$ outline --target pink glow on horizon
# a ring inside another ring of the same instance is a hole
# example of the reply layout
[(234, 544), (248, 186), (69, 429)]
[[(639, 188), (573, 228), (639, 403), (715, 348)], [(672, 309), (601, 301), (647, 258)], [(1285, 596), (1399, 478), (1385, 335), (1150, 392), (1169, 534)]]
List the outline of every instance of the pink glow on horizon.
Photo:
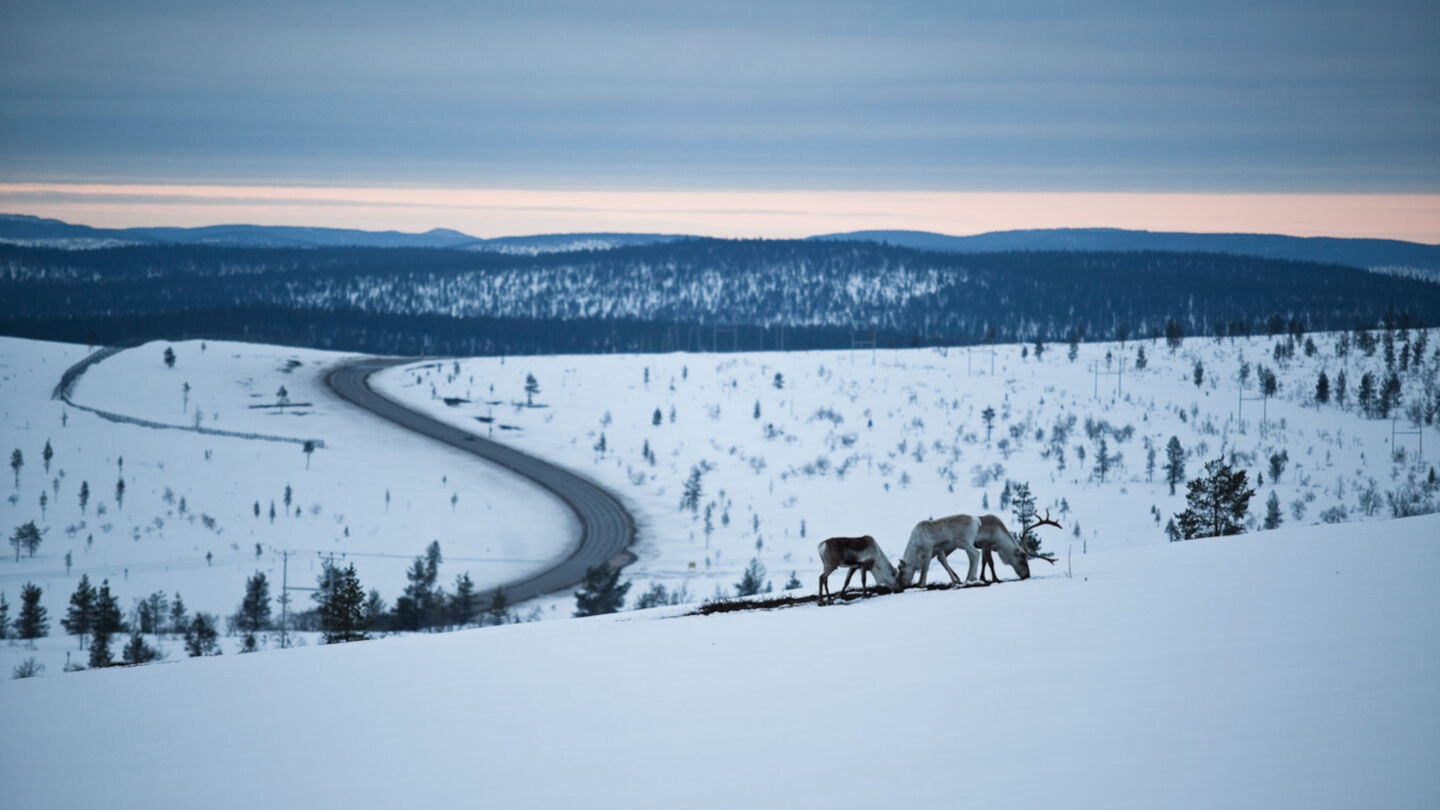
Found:
[(99, 227), (190, 226), (238, 223), (415, 231), (444, 227), (483, 237), (585, 231), (680, 233), (715, 236), (784, 238), (865, 229), (923, 230), (958, 235), (1027, 228), (1106, 227), (1163, 231), (1273, 233), (1300, 236), (1372, 237), (1440, 244), (1440, 194), (1248, 194), (1080, 192), (747, 191), (451, 189), (444, 188), (0, 183), (0, 209)]

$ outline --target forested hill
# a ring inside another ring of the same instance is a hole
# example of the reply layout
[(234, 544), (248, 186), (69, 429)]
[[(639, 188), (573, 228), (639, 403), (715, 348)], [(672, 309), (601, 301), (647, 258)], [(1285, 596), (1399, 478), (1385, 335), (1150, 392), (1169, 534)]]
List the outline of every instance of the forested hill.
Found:
[(774, 346), (783, 327), (788, 348), (849, 345), (854, 334), (878, 333), (881, 345), (960, 344), (986, 340), (1065, 340), (1073, 331), (1087, 339), (1155, 335), (1173, 318), (1186, 334), (1259, 333), (1300, 323), (1307, 329), (1370, 327), (1388, 316), (1432, 324), (1440, 321), (1440, 286), (1341, 266), (1205, 253), (1145, 252), (1028, 252), (969, 254), (924, 252), (869, 242), (697, 240), (533, 256), (453, 250), (352, 248), (246, 249), (197, 246), (132, 246), (80, 252), (0, 245), (0, 330), (12, 335), (104, 342), (208, 334), (378, 352), (520, 352), (650, 350)]

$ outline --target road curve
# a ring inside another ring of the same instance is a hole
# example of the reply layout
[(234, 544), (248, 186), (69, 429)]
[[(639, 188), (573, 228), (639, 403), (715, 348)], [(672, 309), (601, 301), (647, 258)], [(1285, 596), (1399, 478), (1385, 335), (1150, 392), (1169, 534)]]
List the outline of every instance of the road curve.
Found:
[(566, 557), (544, 571), (500, 586), (511, 604), (581, 584), (587, 568), (600, 564), (625, 565), (636, 559), (628, 550), (635, 536), (634, 520), (614, 496), (594, 483), (567, 470), (424, 415), (374, 391), (367, 380), (376, 371), (417, 360), (413, 358), (370, 358), (342, 364), (326, 373), (326, 384), (340, 397), (398, 425), (477, 456), (523, 476), (556, 495), (575, 515), (581, 528), (579, 545)]

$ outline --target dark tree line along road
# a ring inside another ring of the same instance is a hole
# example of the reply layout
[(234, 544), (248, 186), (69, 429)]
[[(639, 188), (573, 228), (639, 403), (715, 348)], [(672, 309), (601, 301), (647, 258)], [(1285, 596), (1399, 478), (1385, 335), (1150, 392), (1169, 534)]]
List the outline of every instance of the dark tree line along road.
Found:
[(368, 379), (372, 373), (414, 360), (373, 358), (347, 363), (328, 372), (325, 383), (342, 398), (396, 424), (489, 461), (526, 478), (554, 494), (571, 509), (581, 526), (579, 544), (571, 554), (548, 569), (500, 587), (511, 604), (581, 584), (587, 568), (601, 564), (624, 565), (635, 559), (628, 549), (635, 536), (634, 520), (614, 496), (597, 485), (565, 469), (429, 417), (371, 390)]

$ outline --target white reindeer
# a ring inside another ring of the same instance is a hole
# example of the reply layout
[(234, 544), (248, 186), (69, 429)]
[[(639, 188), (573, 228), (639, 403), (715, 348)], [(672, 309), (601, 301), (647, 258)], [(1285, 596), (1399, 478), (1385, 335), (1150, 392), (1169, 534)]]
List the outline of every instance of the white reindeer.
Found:
[(867, 593), (866, 573), (873, 572), (878, 585), (897, 591), (897, 572), (872, 536), (867, 535), (860, 537), (835, 537), (824, 540), (818, 546), (818, 552), (824, 568), (819, 580), (818, 603), (824, 605), (826, 593), (831, 593), (828, 584), (828, 576), (838, 568), (846, 565), (849, 569), (840, 593), (844, 593), (856, 570), (862, 573), (862, 596)]
[[(960, 578), (948, 563), (947, 556), (958, 549), (964, 550), (969, 560), (966, 582), (975, 582), (983, 558), (994, 577), (993, 553), (998, 554), (1003, 562), (1012, 567), (1022, 580), (1030, 576), (1028, 560), (1032, 558), (1042, 559), (1054, 564), (1054, 556), (1031, 553), (1004, 525), (1000, 518), (993, 515), (978, 517), (967, 515), (954, 515), (936, 520), (921, 521), (913, 530), (898, 569), (897, 578), (902, 589), (911, 585), (918, 569), (920, 587), (926, 584), (929, 564), (932, 559), (938, 559), (949, 575), (953, 584), (961, 584)], [(1047, 514), (1023, 530), (1022, 537), (1041, 525), (1061, 526)], [(983, 567), (979, 573), (983, 579)]]

